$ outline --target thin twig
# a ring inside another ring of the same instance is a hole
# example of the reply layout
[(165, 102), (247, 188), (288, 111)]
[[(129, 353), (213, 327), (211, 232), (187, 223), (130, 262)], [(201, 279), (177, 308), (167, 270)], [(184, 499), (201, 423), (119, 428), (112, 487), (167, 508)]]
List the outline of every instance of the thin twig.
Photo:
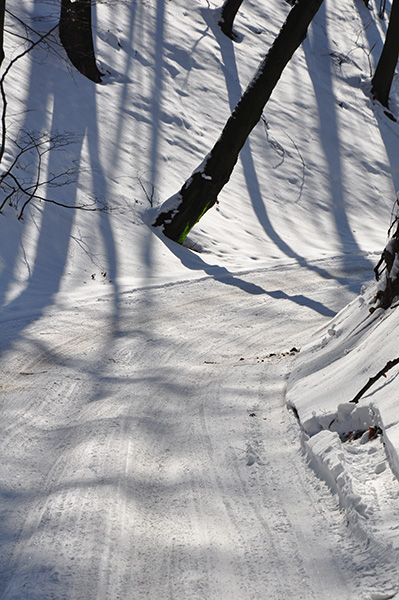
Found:
[(154, 186), (155, 185), (151, 184), (151, 195), (149, 195), (142, 181), (141, 177), (137, 177), (138, 182), (144, 193), (151, 207), (153, 207), (154, 197)]
[(4, 84), (6, 76), (7, 76), (13, 65), (31, 51), (51, 34), (58, 27), (58, 23), (46, 33), (39, 37), (39, 39), (35, 42), (31, 42), (30, 46), (18, 55), (11, 60), (7, 67), (4, 71), (0, 79), (0, 91), (3, 104), (2, 112), (0, 121), (1, 121), (2, 130), (0, 140), (1, 138), (0, 147), (0, 163), (1, 163), (5, 152), (6, 130), (7, 99), (6, 97)]
[(24, 210), (31, 200), (38, 200), (52, 204), (60, 207), (65, 208), (76, 210), (80, 210), (88, 212), (107, 212), (111, 210), (106, 204), (99, 206), (94, 202), (90, 204), (70, 205), (65, 204), (42, 196), (35, 195), (34, 197), (28, 199), (24, 204), (22, 208), (18, 217), (18, 220), (22, 220)]

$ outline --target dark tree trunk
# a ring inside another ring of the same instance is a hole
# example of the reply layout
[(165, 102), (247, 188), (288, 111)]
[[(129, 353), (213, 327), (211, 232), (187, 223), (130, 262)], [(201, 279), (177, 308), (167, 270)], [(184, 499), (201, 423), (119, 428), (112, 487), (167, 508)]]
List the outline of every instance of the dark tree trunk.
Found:
[(6, 0), (0, 0), (0, 65), (1, 65), (3, 61), (5, 56), (4, 53), (4, 28), (5, 10)]
[(263, 110), (287, 63), (306, 36), (308, 26), (320, 7), (323, 0), (300, 0), (291, 10), (280, 32), (251, 82), (227, 122), (218, 141), (203, 162), (185, 183), (178, 194), (165, 203), (164, 209), (158, 216), (154, 225), (163, 227), (164, 234), (173, 240), (182, 243), (189, 232), (204, 214), (208, 210), (216, 203), (219, 192), (229, 180), (241, 150), (250, 133), (260, 119)]
[(79, 72), (91, 80), (97, 83), (101, 82), (101, 74), (97, 67), (95, 57), (92, 34), (91, 11), (91, 0), (61, 0), (61, 11), (59, 27), (60, 40), (65, 49), (69, 59)]
[(397, 218), (396, 220), (396, 231), (390, 239), (382, 254), (379, 262), (376, 266), (374, 270), (377, 282), (382, 279), (383, 283), (377, 293), (375, 300), (378, 304), (370, 309), (371, 313), (377, 308), (381, 308), (386, 309), (390, 307), (395, 299), (399, 296), (399, 226)]
[(393, 0), (391, 9), (391, 13), (385, 41), (383, 48), (372, 82), (372, 91), (374, 98), (380, 102), (384, 106), (388, 107), (389, 101), (389, 95), (396, 66), (398, 61), (399, 51), (399, 0)]
[(221, 14), (221, 18), (219, 22), (219, 25), (223, 33), (231, 39), (235, 41), (236, 37), (233, 32), (233, 26), (234, 20), (243, 0), (225, 0), (224, 5), (223, 3)]

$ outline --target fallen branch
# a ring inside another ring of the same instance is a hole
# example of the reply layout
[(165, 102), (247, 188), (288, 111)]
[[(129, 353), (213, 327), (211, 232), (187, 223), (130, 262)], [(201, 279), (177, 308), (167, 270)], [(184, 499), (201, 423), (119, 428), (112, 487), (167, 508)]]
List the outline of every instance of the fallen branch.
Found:
[(374, 377), (371, 377), (367, 383), (357, 394), (350, 402), (353, 403), (358, 403), (360, 399), (369, 388), (379, 379), (384, 376), (386, 376), (386, 372), (393, 368), (395, 365), (399, 364), (399, 358), (397, 358), (387, 362), (384, 368), (379, 371)]

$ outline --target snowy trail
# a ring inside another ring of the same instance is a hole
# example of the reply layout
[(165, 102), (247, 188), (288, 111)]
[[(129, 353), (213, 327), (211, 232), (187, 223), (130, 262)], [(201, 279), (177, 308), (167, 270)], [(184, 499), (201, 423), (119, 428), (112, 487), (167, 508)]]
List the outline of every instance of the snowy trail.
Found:
[[(119, 319), (116, 324), (110, 297), (49, 310), (43, 318), (28, 327), (2, 358), (1, 422), (1, 529), (0, 598), (5, 599), (106, 599), (128, 598), (244, 600), (264, 598), (342, 599), (360, 597), (361, 581), (354, 581), (351, 556), (356, 550), (334, 499), (307, 467), (300, 451), (300, 437), (296, 421), (283, 404), (286, 379), (294, 358), (286, 351), (300, 344), (335, 311), (349, 301), (367, 275), (354, 261), (351, 273), (341, 271), (339, 259), (315, 263), (312, 270), (304, 270), (294, 265), (239, 275), (225, 283), (209, 278), (200, 281), (132, 291), (121, 295)], [(13, 323), (2, 324), (5, 335), (12, 336)]]
[[(19, 156), (13, 175), (52, 202), (32, 199), (21, 220), (17, 219), (26, 197), (4, 186), (0, 262), (0, 523), (0, 600), (297, 600), (387, 600), (398, 590), (399, 488), (385, 442), (391, 440), (391, 455), (399, 456), (399, 424), (397, 416), (397, 372), (363, 401), (378, 407), (389, 430), (372, 442), (345, 444), (330, 430), (306, 441), (293, 414), (286, 409), (288, 373), (292, 405), (319, 423), (342, 415), (342, 407), (387, 360), (397, 355), (396, 317), (366, 333), (360, 346), (351, 333), (368, 308), (355, 301), (328, 332), (322, 327), (359, 292), (383, 249), (399, 179), (397, 125), (370, 98), (370, 77), (380, 55), (387, 22), (378, 18), (378, 4), (324, 2), (304, 41), (285, 70), (220, 199), (188, 236), (185, 249), (172, 243), (149, 225), (161, 204), (178, 191), (213, 146), (232, 110), (278, 33), (290, 8), (286, 2), (244, 3), (235, 22), (239, 44), (224, 37), (218, 26), (221, 2), (93, 2), (93, 38), (104, 84), (96, 86), (74, 70), (52, 37), (7, 68), (26, 47), (26, 37), (52, 29), (60, 17), (55, 3), (24, 0), (7, 12), (5, 31), (5, 93), (9, 101), (3, 170), (10, 166), (24, 139), (40, 133), (71, 140), (39, 157), (36, 150)], [(335, 469), (335, 497), (307, 464), (303, 448), (313, 451), (315, 473), (331, 482), (331, 463)], [(67, 211), (51, 201), (74, 207), (94, 203), (107, 211)], [(392, 114), (399, 119), (398, 80), (394, 79), (390, 102)], [(70, 183), (57, 185), (59, 174), (73, 171)], [(338, 508), (339, 493), (347, 502), (342, 513)], [(311, 332), (319, 330), (314, 345), (308, 343)], [(290, 349), (303, 348), (296, 362)], [(320, 368), (326, 366), (329, 386)]]

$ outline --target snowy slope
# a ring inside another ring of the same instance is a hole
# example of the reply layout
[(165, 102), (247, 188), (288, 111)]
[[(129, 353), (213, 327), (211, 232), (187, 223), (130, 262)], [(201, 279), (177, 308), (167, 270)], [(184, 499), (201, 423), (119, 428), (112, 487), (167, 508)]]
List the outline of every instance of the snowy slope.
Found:
[[(220, 130), (289, 12), (286, 2), (245, 2), (235, 22), (240, 41), (234, 44), (217, 30), (219, 3), (174, 1), (117, 2), (104, 0), (93, 7), (96, 52), (105, 81), (97, 86), (73, 71), (55, 37), (15, 64), (6, 78), (9, 138), (4, 165), (10, 164), (22, 131), (68, 135), (68, 145), (45, 155), (41, 167), (44, 180), (73, 166), (77, 170), (68, 185), (46, 190), (49, 198), (72, 207), (93, 202), (107, 209), (88, 213), (34, 200), (17, 220), (23, 199), (0, 214), (0, 260), (1, 328), (0, 599), (254, 599), (264, 598), (379, 599), (394, 597), (399, 585), (397, 520), (399, 471), (395, 371), (349, 411), (348, 402), (381, 365), (396, 355), (395, 310), (367, 317), (373, 284), (358, 298), (384, 245), (399, 178), (397, 155), (398, 127), (369, 96), (370, 68), (379, 56), (386, 24), (360, 2), (337, 5), (327, 0), (281, 79), (214, 210), (208, 212), (180, 248), (149, 225), (161, 203), (178, 190), (216, 140)], [(56, 25), (58, 12), (51, 3), (26, 0), (7, 6), (39, 32)], [(5, 65), (23, 49), (15, 17), (7, 16)], [(383, 434), (374, 439), (343, 440), (349, 430), (379, 426)], [(38, 159), (29, 154), (19, 166), (18, 176), (36, 181)], [(399, 117), (398, 79), (394, 81), (391, 112)]]
[(320, 330), (302, 350), (289, 381), (287, 396), (288, 404), (293, 407), (304, 430), (303, 437), (304, 446), (315, 471), (330, 485), (346, 512), (348, 521), (359, 537), (388, 557), (390, 562), (397, 565), (399, 545), (398, 529), (399, 499), (397, 480), (399, 474), (398, 411), (397, 373), (396, 369), (388, 370), (356, 403), (351, 402), (366, 383), (396, 357), (395, 330), (398, 324), (395, 309), (386, 312), (379, 309), (371, 315), (369, 309), (374, 303), (375, 286), (372, 285)]

